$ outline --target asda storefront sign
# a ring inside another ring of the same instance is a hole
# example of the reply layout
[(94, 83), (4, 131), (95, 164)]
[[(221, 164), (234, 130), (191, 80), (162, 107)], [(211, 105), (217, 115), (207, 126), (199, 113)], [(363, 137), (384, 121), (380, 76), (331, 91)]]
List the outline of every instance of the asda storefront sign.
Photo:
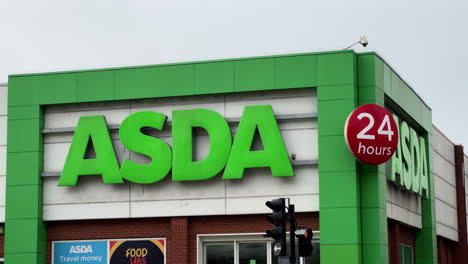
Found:
[[(397, 184), (403, 188), (416, 194), (429, 199), (429, 184), (428, 157), (425, 139), (417, 134), (413, 128), (409, 127), (407, 123), (401, 120), (400, 125), (400, 137), (395, 154), (391, 157), (389, 180)], [(399, 123), (398, 117), (394, 115), (394, 118), (397, 124)]]
[[(269, 167), (273, 176), (295, 176), (271, 105), (245, 106), (234, 140), (230, 127), (225, 119), (217, 112), (205, 109), (176, 110), (172, 112), (172, 147), (161, 139), (145, 135), (141, 129), (147, 127), (162, 131), (168, 116), (158, 112), (147, 111), (137, 112), (130, 115), (121, 123), (119, 130), (119, 138), (123, 146), (129, 150), (147, 156), (152, 160), (149, 164), (140, 164), (125, 158), (120, 168), (104, 116), (84, 116), (79, 119), (59, 182), (59, 186), (76, 185), (79, 175), (101, 175), (104, 183), (123, 183), (124, 179), (135, 183), (146, 184), (157, 182), (163, 179), (172, 171), (172, 181), (181, 181), (205, 180), (213, 177), (223, 171), (223, 179), (241, 179), (246, 168)], [(209, 141), (209, 152), (204, 159), (195, 162), (193, 155), (194, 140), (193, 128), (202, 128), (208, 133)], [(251, 150), (256, 130), (258, 132), (264, 149), (255, 151)], [(96, 157), (91, 159), (85, 157), (89, 143), (94, 149)]]

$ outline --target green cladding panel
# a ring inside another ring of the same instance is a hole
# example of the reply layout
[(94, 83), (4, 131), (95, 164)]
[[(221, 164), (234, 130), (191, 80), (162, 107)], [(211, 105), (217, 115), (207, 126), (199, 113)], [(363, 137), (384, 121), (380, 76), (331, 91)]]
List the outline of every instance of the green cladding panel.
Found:
[[(178, 96), (183, 96), (310, 87), (317, 87), (318, 128), (319, 158), (321, 256), (321, 264), (342, 263), (388, 263), (385, 199), (385, 173), (382, 166), (364, 166), (358, 163), (348, 150), (343, 137), (343, 126), (347, 116), (354, 108), (363, 103), (387, 104), (387, 101), (399, 106), (418, 124), (428, 132), (431, 125), (430, 111), (420, 103), (413, 105), (407, 97), (418, 98), (412, 91), (376, 54), (356, 54), (352, 51), (298, 54), (255, 58), (251, 58), (99, 70), (9, 76), (8, 158), (6, 199), (5, 258), (6, 264), (24, 263), (45, 264), (47, 252), (46, 226), (42, 218), (42, 184), (41, 177), (43, 153), (43, 141), (41, 131), (43, 124), (43, 106), (47, 105)], [(417, 260), (433, 260), (435, 240), (434, 231), (433, 200), (423, 201), (424, 228), (416, 237)], [(429, 253), (425, 253), (417, 248), (430, 247)]]

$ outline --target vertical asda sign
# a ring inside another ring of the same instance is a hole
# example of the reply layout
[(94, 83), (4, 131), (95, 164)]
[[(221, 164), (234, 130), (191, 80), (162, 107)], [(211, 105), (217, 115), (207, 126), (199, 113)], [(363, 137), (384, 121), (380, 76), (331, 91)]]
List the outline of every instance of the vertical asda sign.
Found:
[[(145, 155), (151, 159), (150, 164), (140, 164), (126, 158), (120, 168), (118, 163), (104, 116), (89, 116), (81, 117), (76, 128), (73, 138), (59, 182), (60, 186), (76, 185), (79, 175), (101, 175), (104, 183), (123, 183), (124, 179), (136, 183), (147, 184), (157, 182), (164, 178), (172, 171), (172, 180), (179, 181), (205, 180), (214, 177), (224, 169), (223, 179), (242, 179), (245, 168), (270, 167), (273, 176), (295, 176), (271, 105), (245, 106), (234, 140), (230, 127), (225, 119), (217, 112), (205, 109), (176, 110), (172, 112), (172, 147), (161, 139), (145, 135), (141, 130), (147, 127), (162, 131), (168, 116), (158, 112), (147, 111), (137, 112), (128, 116), (122, 123), (119, 129), (119, 137), (123, 146), (131, 151)], [(209, 152), (203, 160), (194, 161), (193, 152), (193, 128), (202, 128), (208, 133), (209, 141)], [(255, 151), (251, 150), (254, 138), (257, 130), (263, 146), (263, 150)], [(97, 156), (91, 160), (85, 157), (87, 149), (91, 143)]]
[[(399, 128), (400, 140), (399, 140), (395, 154), (391, 157), (389, 180), (395, 183), (409, 191), (429, 199), (429, 181), (428, 158), (426, 143), (424, 137), (418, 135), (414, 129), (408, 126), (407, 122), (401, 121)], [(399, 123), (398, 117), (394, 115), (394, 118), (397, 124)]]

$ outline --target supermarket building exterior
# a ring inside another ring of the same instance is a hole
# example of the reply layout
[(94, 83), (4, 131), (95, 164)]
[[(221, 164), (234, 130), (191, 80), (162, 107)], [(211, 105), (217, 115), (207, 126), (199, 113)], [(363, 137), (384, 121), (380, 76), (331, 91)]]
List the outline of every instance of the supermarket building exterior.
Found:
[[(352, 51), (327, 52), (123, 68), (9, 76), (9, 84), (0, 87), (0, 191), (5, 193), (0, 200), (0, 219), (4, 224), (4, 259), (7, 264), (30, 263), (178, 263), (234, 263), (284, 263), (272, 256), (270, 240), (262, 236), (270, 226), (264, 216), (270, 212), (264, 202), (279, 197), (288, 197), (295, 205), (299, 225), (313, 228), (315, 250), (311, 257), (300, 259), (302, 263), (460, 263), (467, 262), (467, 243), (468, 157), (463, 154), (463, 147), (452, 143), (432, 123), (431, 110), (384, 60), (375, 53), (356, 53)], [(384, 165), (367, 165), (356, 160), (347, 148), (343, 133), (346, 118), (358, 105), (378, 104), (396, 116), (403, 136), (401, 151)], [(426, 176), (427, 186), (421, 185)]]

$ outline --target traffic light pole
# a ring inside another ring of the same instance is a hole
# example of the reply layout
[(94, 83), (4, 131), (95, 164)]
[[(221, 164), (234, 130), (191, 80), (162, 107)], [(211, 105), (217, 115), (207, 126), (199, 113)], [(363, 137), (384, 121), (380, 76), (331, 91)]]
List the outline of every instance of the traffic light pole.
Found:
[(289, 204), (289, 211), (290, 235), (290, 264), (296, 264), (296, 260), (295, 243), (296, 223), (295, 214), (295, 205), (293, 204)]

